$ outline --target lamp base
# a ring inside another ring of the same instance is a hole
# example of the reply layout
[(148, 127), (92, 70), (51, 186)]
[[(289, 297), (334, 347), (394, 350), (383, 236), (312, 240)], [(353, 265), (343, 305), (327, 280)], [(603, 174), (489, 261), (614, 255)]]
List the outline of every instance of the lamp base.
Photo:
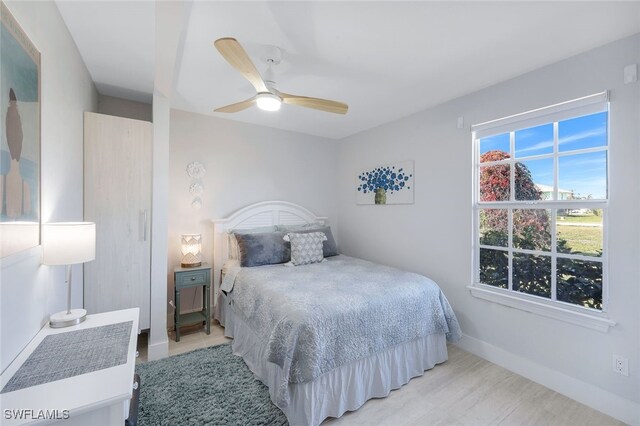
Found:
[(196, 262), (198, 263), (181, 263), (181, 267), (186, 268), (190, 268), (199, 267), (203, 264), (200, 262)]
[(62, 311), (51, 315), (49, 319), (51, 328), (62, 328), (79, 324), (85, 320), (86, 318), (87, 311), (83, 309), (72, 309), (70, 314), (66, 311)]

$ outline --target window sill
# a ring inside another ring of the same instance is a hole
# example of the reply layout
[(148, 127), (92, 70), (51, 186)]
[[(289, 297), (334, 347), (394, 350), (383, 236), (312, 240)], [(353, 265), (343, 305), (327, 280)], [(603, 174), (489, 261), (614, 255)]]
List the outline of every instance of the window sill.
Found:
[(600, 316), (576, 311), (569, 309), (519, 297), (491, 289), (486, 289), (481, 286), (472, 286), (467, 287), (473, 296), (482, 299), (525, 311), (562, 321), (603, 332), (608, 332), (609, 328), (615, 326), (615, 322), (607, 318)]

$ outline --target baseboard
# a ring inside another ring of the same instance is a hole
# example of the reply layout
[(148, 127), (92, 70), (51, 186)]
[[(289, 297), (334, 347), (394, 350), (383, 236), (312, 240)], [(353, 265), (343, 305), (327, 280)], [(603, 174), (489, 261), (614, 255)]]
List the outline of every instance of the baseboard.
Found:
[(640, 425), (640, 404), (633, 402), (598, 387), (536, 363), (520, 356), (470, 336), (464, 334), (461, 339), (456, 345), (460, 348), (529, 379), (557, 392), (630, 425)]
[(160, 359), (168, 357), (169, 353), (168, 346), (168, 340), (166, 340), (161, 342), (153, 344), (148, 344), (147, 355), (148, 361)]

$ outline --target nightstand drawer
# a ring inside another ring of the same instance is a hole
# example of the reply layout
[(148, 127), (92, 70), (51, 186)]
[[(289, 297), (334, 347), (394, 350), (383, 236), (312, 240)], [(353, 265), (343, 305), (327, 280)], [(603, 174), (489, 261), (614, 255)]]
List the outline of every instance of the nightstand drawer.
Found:
[(176, 287), (187, 287), (199, 285), (209, 285), (209, 270), (197, 270), (199, 271), (187, 272), (181, 272), (176, 275)]

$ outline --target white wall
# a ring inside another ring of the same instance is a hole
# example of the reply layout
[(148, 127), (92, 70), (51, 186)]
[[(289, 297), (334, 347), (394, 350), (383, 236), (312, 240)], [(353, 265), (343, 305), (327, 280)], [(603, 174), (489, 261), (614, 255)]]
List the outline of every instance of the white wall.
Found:
[[(10, 1), (5, 3), (16, 19), (41, 53), (41, 138), (41, 206), (42, 222), (69, 221), (81, 221), (83, 217), (83, 111), (95, 111), (97, 107), (97, 91), (54, 2), (18, 2)], [(47, 321), (49, 314), (66, 308), (66, 287), (64, 281), (64, 267), (40, 266), (41, 249), (38, 247), (1, 259), (0, 268), (0, 371), (4, 370), (15, 357)], [(73, 286), (72, 303), (75, 308), (83, 306), (82, 277), (82, 265), (75, 265), (73, 269)]]
[[(411, 116), (348, 138), (340, 143), (339, 164), (340, 195), (339, 228), (343, 252), (425, 274), (440, 284), (455, 310), (467, 339), (466, 347), (495, 360), (497, 351), (528, 366), (574, 378), (585, 388), (558, 389), (590, 403), (586, 394), (590, 384), (603, 391), (595, 396), (597, 408), (618, 415), (628, 421), (640, 422), (640, 413), (632, 414), (640, 402), (640, 324), (639, 320), (640, 232), (638, 217), (640, 206), (639, 130), (640, 84), (623, 85), (623, 66), (640, 62), (640, 35), (636, 35)], [(609, 234), (610, 272), (609, 277), (610, 317), (618, 323), (607, 334), (473, 298), (466, 287), (471, 279), (472, 140), (469, 125), (600, 92), (611, 88), (610, 209)], [(406, 159), (415, 159), (415, 206), (356, 206), (354, 192), (355, 172), (365, 167)], [(629, 378), (612, 372), (612, 354), (618, 354), (629, 358)], [(456, 119), (464, 115), (465, 130), (456, 129)], [(536, 378), (553, 387), (552, 380), (541, 377)], [(618, 406), (605, 406), (613, 400)]]
[[(267, 200), (284, 200), (302, 205), (317, 215), (329, 217), (330, 222), (335, 226), (337, 219), (337, 142), (318, 137), (237, 122), (172, 109), (171, 124), (169, 194), (169, 213), (168, 298), (173, 301), (173, 267), (180, 263), (179, 240), (181, 233), (201, 233), (203, 237), (203, 260), (212, 263), (213, 233), (212, 218), (223, 218), (246, 205)], [(194, 160), (204, 164), (207, 171), (203, 181), (202, 209), (194, 210), (191, 206), (192, 196), (189, 192), (190, 179), (186, 172), (187, 165)], [(183, 311), (200, 306), (201, 292), (184, 292), (180, 293)]]

